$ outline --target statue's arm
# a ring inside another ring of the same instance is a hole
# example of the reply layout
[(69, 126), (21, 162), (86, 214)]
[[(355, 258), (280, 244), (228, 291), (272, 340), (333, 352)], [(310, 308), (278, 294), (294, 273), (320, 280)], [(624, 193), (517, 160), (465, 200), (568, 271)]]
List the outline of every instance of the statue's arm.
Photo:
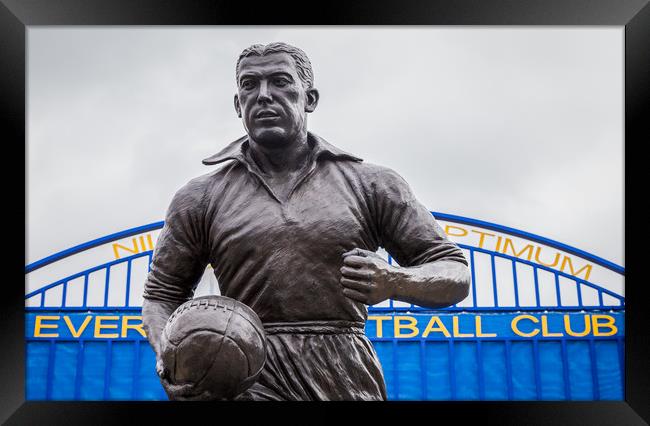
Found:
[(405, 267), (388, 264), (381, 256), (367, 250), (355, 249), (345, 254), (341, 271), (342, 275), (341, 283), (345, 287), (343, 291), (346, 296), (369, 305), (373, 305), (388, 299), (397, 300), (429, 308), (442, 308), (458, 303), (468, 296), (470, 281), (470, 273), (466, 264), (453, 260), (441, 260), (410, 267)]
[(149, 272), (144, 286), (142, 315), (145, 332), (150, 343), (156, 354), (159, 369), (163, 368), (160, 362), (160, 337), (167, 321), (176, 308), (193, 297), (194, 291), (207, 267), (206, 242), (203, 200), (205, 192), (200, 180), (193, 180), (180, 189), (173, 198), (167, 210), (164, 226), (157, 240)]
[(180, 304), (176, 302), (168, 302), (157, 300), (144, 299), (142, 308), (143, 326), (148, 339), (156, 355), (156, 359), (159, 360), (161, 355), (160, 350), (160, 337), (167, 321), (171, 315)]
[(425, 307), (434, 308), (446, 307), (460, 302), (468, 296), (470, 285), (470, 272), (468, 266), (457, 261), (449, 260), (441, 260), (414, 267), (397, 267), (394, 273), (394, 299)]
[(341, 284), (345, 295), (358, 301), (371, 305), (390, 299), (398, 300), (429, 308), (440, 308), (458, 303), (467, 297), (470, 285), (470, 273), (467, 261), (461, 249), (448, 238), (429, 210), (416, 200), (407, 183), (393, 171), (387, 170), (376, 181), (373, 188), (374, 212), (373, 224), (380, 239), (380, 243), (400, 265), (392, 265), (375, 253), (358, 247), (343, 254), (343, 260)]

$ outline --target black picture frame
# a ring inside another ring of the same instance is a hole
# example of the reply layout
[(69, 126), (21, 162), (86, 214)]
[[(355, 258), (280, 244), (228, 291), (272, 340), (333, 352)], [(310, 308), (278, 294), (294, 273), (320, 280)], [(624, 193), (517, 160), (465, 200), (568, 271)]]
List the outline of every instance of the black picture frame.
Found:
[[(16, 185), (16, 171), (9, 165), (25, 165), (26, 124), (26, 31), (28, 26), (79, 25), (247, 25), (414, 25), (625, 26), (625, 195), (625, 220), (626, 318), (625, 357), (625, 402), (440, 402), (367, 404), (355, 405), (353, 409), (364, 417), (373, 414), (385, 422), (395, 410), (400, 421), (414, 421), (413, 414), (423, 414), (431, 421), (441, 421), (445, 413), (464, 423), (471, 417), (477, 421), (504, 425), (571, 424), (625, 425), (650, 423), (650, 343), (645, 326), (650, 312), (644, 305), (646, 284), (642, 281), (643, 246), (634, 250), (633, 243), (643, 238), (643, 224), (639, 218), (643, 196), (630, 189), (642, 179), (646, 168), (641, 148), (650, 138), (644, 114), (650, 98), (650, 9), (647, 0), (432, 0), (423, 3), (413, 0), (304, 3), (272, 3), (230, 2), (203, 0), (121, 0), (112, 2), (96, 0), (0, 0), (0, 100), (4, 139), (3, 150), (5, 161), (2, 168), (4, 186), (3, 221), (10, 242), (4, 245), (4, 267), (11, 271), (11, 278), (4, 284), (0, 322), (2, 344), (0, 348), (0, 377), (3, 383), (0, 393), (0, 420), (9, 424), (114, 424), (120, 421), (132, 423), (136, 414), (148, 416), (150, 422), (157, 418), (164, 424), (198, 412), (215, 421), (228, 411), (246, 420), (254, 411), (243, 403), (214, 405), (209, 403), (79, 402), (25, 402), (24, 288), (18, 284), (24, 275), (25, 255), (25, 234), (18, 224), (26, 225), (25, 186)], [(323, 420), (343, 417), (330, 408), (352, 408), (348, 402), (330, 405), (303, 405), (309, 415)], [(253, 409), (275, 412), (284, 423), (305, 423), (297, 418), (286, 417), (286, 409), (294, 410), (296, 405), (264, 404)]]

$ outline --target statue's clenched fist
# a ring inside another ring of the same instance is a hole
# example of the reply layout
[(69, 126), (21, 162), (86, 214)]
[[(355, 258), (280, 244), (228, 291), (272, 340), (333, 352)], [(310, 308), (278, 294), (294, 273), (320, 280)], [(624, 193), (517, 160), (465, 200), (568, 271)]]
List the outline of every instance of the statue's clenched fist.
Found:
[(372, 251), (356, 248), (343, 254), (343, 265), (340, 270), (341, 274), (340, 282), (343, 287), (343, 294), (350, 299), (361, 302), (368, 305), (373, 305), (381, 302), (394, 296), (397, 276), (396, 275), (398, 268), (392, 266), (380, 256)]

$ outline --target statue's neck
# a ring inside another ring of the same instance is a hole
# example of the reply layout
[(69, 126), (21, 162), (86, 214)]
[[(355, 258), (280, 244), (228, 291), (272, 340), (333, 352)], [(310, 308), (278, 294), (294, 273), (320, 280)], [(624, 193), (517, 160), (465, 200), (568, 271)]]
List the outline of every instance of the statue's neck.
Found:
[(308, 142), (306, 133), (295, 139), (292, 143), (279, 147), (270, 147), (262, 145), (249, 138), (249, 143), (250, 153), (252, 158), (263, 173), (274, 175), (276, 174), (291, 173), (302, 169), (308, 160), (311, 149)]

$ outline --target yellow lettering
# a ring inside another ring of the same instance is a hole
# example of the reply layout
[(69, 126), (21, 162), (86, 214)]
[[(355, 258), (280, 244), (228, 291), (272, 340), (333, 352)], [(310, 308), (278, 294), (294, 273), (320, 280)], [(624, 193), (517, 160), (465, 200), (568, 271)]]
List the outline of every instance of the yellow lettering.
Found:
[(94, 338), (117, 338), (119, 337), (118, 333), (102, 334), (102, 329), (118, 329), (118, 323), (112, 324), (102, 324), (103, 321), (115, 321), (120, 318), (117, 316), (95, 316)]
[(92, 318), (89, 314), (85, 318), (81, 325), (80, 325), (78, 330), (75, 330), (74, 326), (68, 316), (63, 317), (65, 322), (73, 337), (77, 338), (80, 337), (83, 332), (86, 328), (87, 326), (90, 322)]
[(584, 280), (588, 280), (592, 268), (592, 264), (588, 264), (584, 266), (576, 272), (573, 267), (572, 263), (571, 258), (565, 255), (560, 269), (563, 272), (565, 272), (565, 266), (569, 265), (568, 266), (570, 270), (569, 274), (574, 276), (578, 276), (583, 270), (586, 270)]
[(460, 333), (459, 328), (459, 320), (458, 316), (453, 316), (452, 319), (453, 329), (453, 333), (454, 337), (474, 337), (474, 334), (468, 333)]
[(483, 333), (482, 330), (481, 316), (476, 314), (475, 319), (476, 337), (495, 337), (498, 335), (495, 333)]
[(497, 237), (497, 241), (495, 249), (496, 252), (499, 252), (500, 250), (502, 238), (503, 237), (499, 236)]
[(368, 320), (374, 320), (377, 322), (376, 329), (376, 336), (379, 338), (383, 337), (383, 321), (385, 320), (389, 320), (393, 317), (389, 316), (368, 316)]
[(445, 337), (450, 338), (451, 336), (449, 332), (441, 321), (438, 316), (432, 316), (422, 336), (426, 338), (431, 332), (436, 331), (442, 332)]
[[(449, 236), (463, 237), (467, 235), (468, 233), (469, 232), (465, 229), (461, 227), (450, 225), (446, 225), (445, 228), (445, 233)], [(458, 230), (462, 233), (453, 233), (449, 231), (452, 229)]]
[(35, 337), (52, 338), (59, 337), (59, 333), (42, 333), (41, 330), (46, 328), (53, 329), (58, 329), (58, 324), (47, 324), (42, 321), (54, 321), (59, 320), (60, 316), (43, 316), (39, 315), (35, 317), (34, 336)]
[(137, 242), (136, 238), (132, 238), (133, 247), (132, 249), (130, 248), (117, 243), (113, 243), (112, 247), (113, 247), (114, 254), (116, 259), (120, 259), (120, 253), (118, 252), (118, 248), (134, 254), (140, 253), (140, 250), (137, 244)]
[(541, 318), (542, 336), (547, 337), (560, 337), (564, 335), (561, 333), (553, 333), (549, 332), (548, 327), (548, 319), (546, 315), (542, 315)]
[(523, 332), (519, 330), (518, 325), (519, 321), (524, 320), (522, 319), (527, 319), (537, 324), (539, 321), (537, 318), (531, 315), (519, 315), (512, 320), (511, 327), (514, 333), (522, 337), (533, 337), (539, 333), (539, 329), (536, 329), (528, 333)]
[(146, 236), (147, 238), (148, 246), (150, 250), (153, 250), (154, 246), (153, 245), (151, 234), (147, 234)]
[(552, 264), (547, 264), (540, 260), (539, 256), (541, 251), (541, 247), (539, 246), (538, 246), (535, 253), (535, 261), (540, 264), (549, 267), (553, 267), (557, 266), (558, 263), (560, 258), (560, 253), (556, 251), (556, 255), (554, 260)]
[(512, 248), (511, 249), (513, 257), (521, 258), (524, 253), (528, 250), (527, 260), (530, 261), (533, 253), (533, 245), (527, 244), (522, 250), (517, 253), (514, 247), (513, 243), (511, 239), (506, 237), (502, 253), (507, 255), (508, 247)]
[(478, 231), (473, 229), (470, 231), (476, 233), (480, 234), (480, 236), (478, 246), (479, 248), (483, 248), (484, 240), (485, 236), (495, 236), (495, 234), (485, 233), (487, 232)]
[(589, 334), (591, 330), (591, 326), (590, 315), (583, 315), (584, 322), (585, 324), (584, 331), (580, 332), (574, 332), (571, 328), (570, 319), (570, 315), (564, 315), (564, 323), (565, 329), (568, 335), (576, 337), (583, 337)]
[[(417, 327), (417, 321), (415, 318), (406, 316), (394, 316), (394, 337), (399, 338), (406, 338), (418, 336), (417, 335), (419, 331)], [(408, 333), (402, 333), (402, 329), (408, 329), (412, 331)], [(403, 320), (408, 322), (408, 324), (402, 324)]]
[[(608, 315), (600, 315), (594, 314), (592, 317), (593, 326), (592, 324), (593, 332), (594, 336), (609, 336), (617, 334), (618, 329), (615, 324), (615, 320), (612, 316)], [(604, 327), (604, 328), (608, 328), (611, 330), (608, 332), (601, 332), (600, 329)], [(606, 323), (600, 323), (599, 320), (604, 319)]]
[[(137, 331), (144, 337), (146, 337), (143, 327), (142, 316), (123, 316), (122, 318), (121, 337), (127, 337), (127, 329), (133, 329)], [(139, 320), (140, 322), (136, 324), (129, 324), (129, 320)]]

